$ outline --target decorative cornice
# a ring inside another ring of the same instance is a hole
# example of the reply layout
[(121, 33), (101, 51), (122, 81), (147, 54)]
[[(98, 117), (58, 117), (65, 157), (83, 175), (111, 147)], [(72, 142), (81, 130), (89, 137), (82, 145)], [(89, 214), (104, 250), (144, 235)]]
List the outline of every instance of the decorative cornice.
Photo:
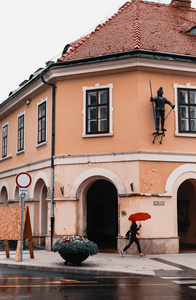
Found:
[[(185, 163), (189, 163), (196, 164), (196, 153), (190, 153), (168, 152), (164, 152), (142, 151), (134, 151), (130, 152), (122, 152), (102, 153), (88, 154), (68, 155), (54, 156), (54, 166), (65, 165), (87, 164), (90, 163), (112, 163), (110, 162), (116, 163), (120, 162), (147, 161), (168, 162)], [(29, 172), (36, 171), (41, 169), (50, 168), (50, 158), (44, 160), (35, 162), (30, 164), (23, 165), (13, 168), (6, 170), (0, 172), (0, 179), (11, 176), (16, 176), (20, 171)]]
[(130, 152), (111, 153), (91, 154), (72, 155), (62, 156), (55, 156), (54, 161), (55, 165), (69, 165), (95, 163), (127, 162), (136, 161), (149, 161), (166, 162), (189, 163), (196, 163), (196, 154), (192, 153), (163, 152), (142, 151), (134, 151)]
[(8, 169), (0, 172), (0, 179), (7, 177), (14, 176), (21, 172), (29, 172), (36, 171), (41, 169), (50, 167), (50, 158), (43, 160), (31, 163), (30, 163), (13, 168)]
[(127, 194), (121, 194), (117, 195), (120, 197), (118, 198), (126, 198), (141, 197), (157, 197), (155, 198), (164, 197), (171, 197), (171, 195), (169, 195), (166, 193), (134, 193), (130, 194), (131, 193)]

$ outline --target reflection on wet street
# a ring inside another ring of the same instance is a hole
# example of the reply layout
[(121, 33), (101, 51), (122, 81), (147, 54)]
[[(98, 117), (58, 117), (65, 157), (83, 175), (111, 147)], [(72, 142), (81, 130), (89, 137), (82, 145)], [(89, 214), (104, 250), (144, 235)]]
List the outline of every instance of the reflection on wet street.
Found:
[(75, 299), (100, 299), (113, 299), (117, 300), (128, 299), (134, 299), (136, 300), (147, 299), (151, 300), (156, 299), (166, 299), (191, 300), (196, 299), (196, 278), (190, 278), (164, 277), (142, 276), (136, 275), (130, 276), (97, 276), (81, 274), (69, 274), (49, 272), (29, 271), (1, 268), (0, 275), (0, 299), (52, 299)]

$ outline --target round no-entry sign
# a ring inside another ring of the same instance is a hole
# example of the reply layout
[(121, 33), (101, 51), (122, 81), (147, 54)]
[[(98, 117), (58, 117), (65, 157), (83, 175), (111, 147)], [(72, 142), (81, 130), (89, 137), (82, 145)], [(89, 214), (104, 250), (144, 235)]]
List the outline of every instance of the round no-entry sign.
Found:
[(16, 178), (16, 183), (18, 187), (22, 188), (26, 188), (30, 186), (32, 180), (30, 175), (29, 174), (25, 172), (22, 172), (18, 174)]

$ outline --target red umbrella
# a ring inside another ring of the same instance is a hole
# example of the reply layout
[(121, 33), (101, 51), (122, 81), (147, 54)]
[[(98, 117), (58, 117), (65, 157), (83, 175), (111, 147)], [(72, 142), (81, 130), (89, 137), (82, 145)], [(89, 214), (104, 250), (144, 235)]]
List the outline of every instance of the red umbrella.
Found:
[(128, 220), (136, 222), (137, 221), (144, 221), (151, 218), (150, 214), (142, 212), (137, 212), (139, 213), (132, 214), (130, 215)]

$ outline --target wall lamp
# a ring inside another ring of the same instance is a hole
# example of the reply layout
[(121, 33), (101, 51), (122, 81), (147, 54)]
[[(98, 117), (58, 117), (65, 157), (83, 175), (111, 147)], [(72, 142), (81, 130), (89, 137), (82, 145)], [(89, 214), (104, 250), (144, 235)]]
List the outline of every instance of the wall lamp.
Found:
[(123, 210), (122, 213), (122, 217), (123, 217), (127, 216), (127, 212)]
[(133, 183), (134, 182), (130, 183), (131, 190), (133, 193), (134, 190)]
[(30, 99), (28, 99), (24, 100), (26, 101), (27, 107), (28, 108), (30, 104)]
[(60, 187), (61, 194), (64, 196), (64, 187), (62, 187), (64, 186)]

